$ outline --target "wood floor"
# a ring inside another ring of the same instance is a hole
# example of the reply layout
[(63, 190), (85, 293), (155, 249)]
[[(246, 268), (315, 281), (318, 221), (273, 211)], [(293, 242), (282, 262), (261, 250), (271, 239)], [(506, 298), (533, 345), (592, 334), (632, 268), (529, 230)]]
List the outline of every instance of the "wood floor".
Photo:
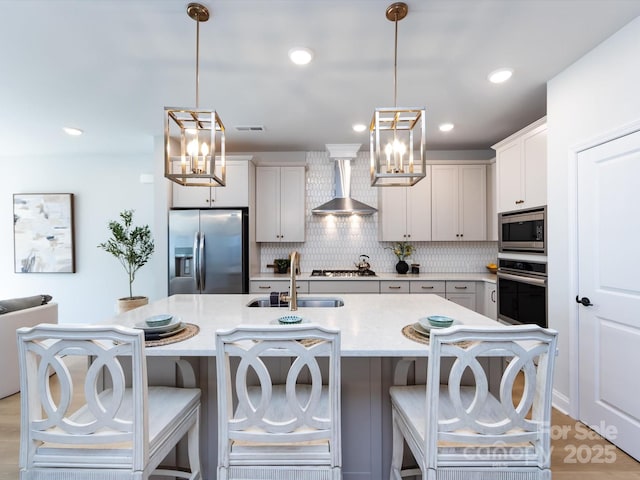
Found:
[[(636, 461), (580, 423), (554, 409), (552, 421), (552, 468), (553, 480), (640, 480), (640, 463)], [(18, 468), (20, 409), (19, 393), (0, 400), (0, 480), (15, 480), (19, 479)]]

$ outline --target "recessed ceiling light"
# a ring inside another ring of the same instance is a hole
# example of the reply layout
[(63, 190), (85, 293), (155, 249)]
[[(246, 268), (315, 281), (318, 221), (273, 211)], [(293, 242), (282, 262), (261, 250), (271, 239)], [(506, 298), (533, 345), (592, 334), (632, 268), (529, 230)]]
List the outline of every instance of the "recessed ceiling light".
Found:
[(354, 124), (352, 127), (355, 132), (361, 132), (365, 131), (367, 127), (366, 126), (365, 124), (357, 123), (359, 124)]
[(313, 52), (309, 48), (303, 47), (296, 47), (289, 50), (288, 54), (290, 59), (294, 64), (299, 65), (305, 65), (311, 62), (313, 58)]
[(454, 124), (452, 123), (443, 123), (439, 125), (439, 130), (443, 132), (448, 132), (454, 129)]
[(72, 136), (79, 136), (83, 134), (83, 130), (77, 128), (71, 127), (63, 127), (64, 132)]
[(502, 83), (510, 79), (513, 74), (513, 70), (509, 68), (501, 68), (490, 73), (488, 76), (489, 81), (493, 83)]

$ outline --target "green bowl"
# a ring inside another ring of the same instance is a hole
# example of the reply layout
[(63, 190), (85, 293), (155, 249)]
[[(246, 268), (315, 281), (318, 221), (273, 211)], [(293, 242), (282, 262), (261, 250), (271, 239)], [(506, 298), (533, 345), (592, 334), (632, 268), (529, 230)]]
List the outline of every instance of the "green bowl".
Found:
[(173, 317), (172, 315), (164, 314), (155, 315), (145, 319), (145, 323), (150, 327), (159, 327), (167, 325), (170, 323)]
[(295, 315), (286, 315), (279, 318), (278, 319), (278, 323), (285, 325), (293, 324), (297, 324), (302, 322), (302, 317)]
[(454, 320), (449, 317), (437, 315), (426, 317), (432, 327), (440, 328), (444, 328), (448, 327), (452, 325)]

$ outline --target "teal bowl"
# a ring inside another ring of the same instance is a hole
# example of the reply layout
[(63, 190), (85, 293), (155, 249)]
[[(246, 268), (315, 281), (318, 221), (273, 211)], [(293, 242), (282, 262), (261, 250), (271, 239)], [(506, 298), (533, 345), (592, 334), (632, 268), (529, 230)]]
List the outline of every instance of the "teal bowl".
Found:
[(279, 318), (278, 319), (278, 323), (283, 325), (298, 324), (302, 322), (302, 317), (295, 315), (286, 315)]
[(145, 320), (145, 323), (150, 327), (159, 327), (168, 325), (172, 319), (172, 315), (164, 314), (159, 315), (155, 315), (150, 317)]
[(449, 317), (437, 315), (426, 317), (432, 327), (439, 328), (444, 328), (448, 327), (452, 325), (454, 320)]

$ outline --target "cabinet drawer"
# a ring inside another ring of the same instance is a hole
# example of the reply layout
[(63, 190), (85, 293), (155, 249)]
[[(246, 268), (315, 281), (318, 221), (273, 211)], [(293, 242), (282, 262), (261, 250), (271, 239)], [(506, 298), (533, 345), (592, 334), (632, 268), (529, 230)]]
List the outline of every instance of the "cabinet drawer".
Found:
[[(250, 280), (250, 293), (254, 294), (257, 293), (262, 293), (267, 294), (271, 292), (284, 292), (289, 290), (289, 280)], [(298, 293), (308, 293), (309, 289), (309, 281), (297, 281), (296, 284)]]
[(422, 293), (441, 294), (445, 293), (445, 281), (410, 281), (410, 293)]
[(380, 293), (380, 283), (376, 281), (348, 280), (328, 280), (324, 281), (313, 281), (309, 282), (309, 293), (313, 294), (318, 293), (347, 294), (350, 293)]
[(470, 281), (446, 281), (446, 294), (453, 293), (476, 293), (476, 282)]
[(395, 293), (410, 293), (409, 281), (380, 281), (380, 293), (384, 294)]

